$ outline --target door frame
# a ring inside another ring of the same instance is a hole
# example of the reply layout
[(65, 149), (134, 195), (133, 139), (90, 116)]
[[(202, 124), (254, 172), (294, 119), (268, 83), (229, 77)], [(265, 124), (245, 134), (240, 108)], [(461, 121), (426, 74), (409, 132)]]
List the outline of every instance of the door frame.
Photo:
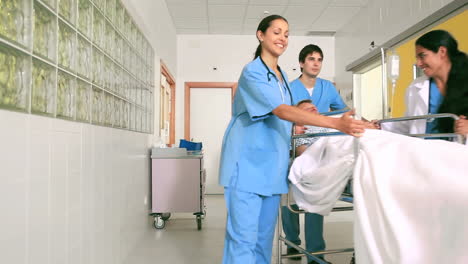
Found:
[(190, 92), (192, 88), (231, 88), (231, 99), (233, 99), (237, 88), (237, 82), (185, 82), (185, 93), (184, 116), (184, 137), (186, 140), (190, 140)]
[(169, 140), (169, 144), (174, 144), (175, 142), (175, 101), (176, 97), (175, 92), (176, 86), (175, 79), (169, 71), (168, 67), (165, 64), (161, 59), (160, 61), (160, 72), (166, 79), (170, 86), (171, 99), (170, 120), (170, 129)]

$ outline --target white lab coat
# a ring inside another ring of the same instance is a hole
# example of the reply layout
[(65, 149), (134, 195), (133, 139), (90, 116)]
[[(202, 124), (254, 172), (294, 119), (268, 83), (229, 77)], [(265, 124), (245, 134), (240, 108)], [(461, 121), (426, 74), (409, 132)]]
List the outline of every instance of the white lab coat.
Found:
[[(428, 76), (423, 76), (414, 80), (407, 89), (405, 98), (406, 110), (404, 116), (428, 115), (428, 106), (430, 83)], [(406, 121), (402, 122), (398, 122), (382, 123), (382, 129), (393, 132), (403, 134), (424, 134), (426, 129), (426, 122), (425, 118), (420, 120)]]
[[(421, 76), (413, 81), (407, 89), (405, 98), (406, 110), (404, 116), (410, 116), (427, 115), (428, 111), (430, 83), (429, 77), (425, 76)], [(401, 134), (424, 134), (426, 130), (426, 119), (421, 119), (419, 120), (406, 121), (383, 123), (381, 124), (382, 130), (384, 130)], [(468, 140), (465, 140), (465, 145), (468, 145)]]

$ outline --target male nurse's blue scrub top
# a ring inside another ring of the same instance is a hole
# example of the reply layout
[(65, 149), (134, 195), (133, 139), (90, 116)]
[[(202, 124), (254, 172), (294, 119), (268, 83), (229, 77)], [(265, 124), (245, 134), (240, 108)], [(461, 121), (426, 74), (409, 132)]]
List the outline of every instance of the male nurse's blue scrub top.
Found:
[(290, 87), (293, 95), (294, 102), (298, 102), (302, 100), (308, 99), (312, 100), (312, 102), (317, 108), (320, 113), (327, 112), (331, 110), (337, 110), (342, 109), (347, 107), (343, 101), (337, 90), (334, 85), (330, 81), (319, 78), (316, 78), (316, 82), (311, 96), (299, 78), (298, 78), (290, 83)]
[(232, 117), (224, 135), (221, 155), (219, 181), (222, 186), (266, 196), (288, 192), (287, 177), (290, 141), (292, 129), (292, 123), (279, 118), (271, 112), (281, 104), (291, 104), (290, 94), (285, 85), (288, 81), (283, 71), (284, 84), (278, 84), (279, 79), (270, 67), (270, 75), (259, 57), (245, 66), (240, 77), (232, 108)]
[[(430, 82), (429, 99), (428, 114), (437, 114), (440, 106), (443, 100), (443, 96), (440, 92), (435, 82), (431, 79)], [(436, 127), (436, 123), (435, 121), (429, 122), (429, 120), (426, 124), (426, 134), (436, 133), (440, 133)]]

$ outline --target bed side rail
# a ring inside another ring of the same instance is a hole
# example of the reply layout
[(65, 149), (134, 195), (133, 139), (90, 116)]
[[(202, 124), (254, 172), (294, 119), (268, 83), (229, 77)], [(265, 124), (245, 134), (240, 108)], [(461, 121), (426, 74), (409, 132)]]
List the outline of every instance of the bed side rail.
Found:
[[(455, 120), (455, 121), (460, 119), (457, 115), (449, 113), (442, 113), (438, 114), (434, 114), (414, 116), (403, 117), (378, 120), (377, 122), (378, 124), (385, 123), (394, 122), (409, 121), (425, 119), (428, 120), (434, 120), (440, 118), (451, 118)], [(465, 140), (463, 136), (458, 134), (452, 133), (436, 133), (432, 134), (402, 134), (408, 136), (424, 138), (455, 138), (455, 141), (461, 144), (463, 144)]]
[(341, 114), (345, 113), (351, 110), (349, 107), (347, 107), (342, 109), (341, 109), (328, 112), (323, 112), (319, 113), (320, 115), (329, 116)]

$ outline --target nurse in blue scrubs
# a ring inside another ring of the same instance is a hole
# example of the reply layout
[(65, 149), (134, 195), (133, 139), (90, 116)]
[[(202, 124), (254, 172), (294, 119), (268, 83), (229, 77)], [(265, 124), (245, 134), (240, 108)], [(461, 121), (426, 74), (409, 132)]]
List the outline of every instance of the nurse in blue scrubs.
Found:
[(288, 45), (289, 28), (286, 19), (276, 14), (264, 18), (259, 24), (256, 35), (260, 43), (255, 54), (255, 59), (245, 66), (240, 77), (232, 108), (232, 117), (224, 136), (220, 166), (220, 184), (225, 187), (225, 198), (227, 210), (227, 217), (223, 264), (263, 264), (271, 262), (272, 245), (280, 199), (280, 195), (288, 191), (287, 178), (288, 163), (292, 122), (334, 128), (351, 135), (357, 136), (365, 131), (363, 121), (354, 120), (349, 112), (339, 119), (322, 116), (302, 110), (293, 106), (294, 103), (286, 75), (277, 64), (279, 56), (285, 51)]
[[(310, 99), (317, 108), (319, 112), (327, 112), (347, 108), (332, 82), (318, 77), (322, 67), (323, 55), (321, 48), (313, 44), (309, 44), (302, 49), (299, 54), (299, 61), (302, 74), (300, 77), (290, 83), (291, 91), (295, 102)], [(326, 246), (323, 236), (323, 224), (324, 216), (313, 213), (305, 213), (305, 232), (306, 248), (308, 252), (319, 251), (324, 250)], [(301, 242), (299, 236), (299, 215), (290, 211), (286, 206), (282, 206), (282, 223), (286, 239), (300, 246)], [(287, 254), (295, 254), (299, 252), (291, 247), (287, 247)], [(309, 257), (308, 264), (312, 264), (317, 263)], [(294, 203), (291, 207), (298, 209)], [(323, 258), (322, 254), (317, 256)], [(300, 257), (296, 257), (295, 259), (300, 259)]]

